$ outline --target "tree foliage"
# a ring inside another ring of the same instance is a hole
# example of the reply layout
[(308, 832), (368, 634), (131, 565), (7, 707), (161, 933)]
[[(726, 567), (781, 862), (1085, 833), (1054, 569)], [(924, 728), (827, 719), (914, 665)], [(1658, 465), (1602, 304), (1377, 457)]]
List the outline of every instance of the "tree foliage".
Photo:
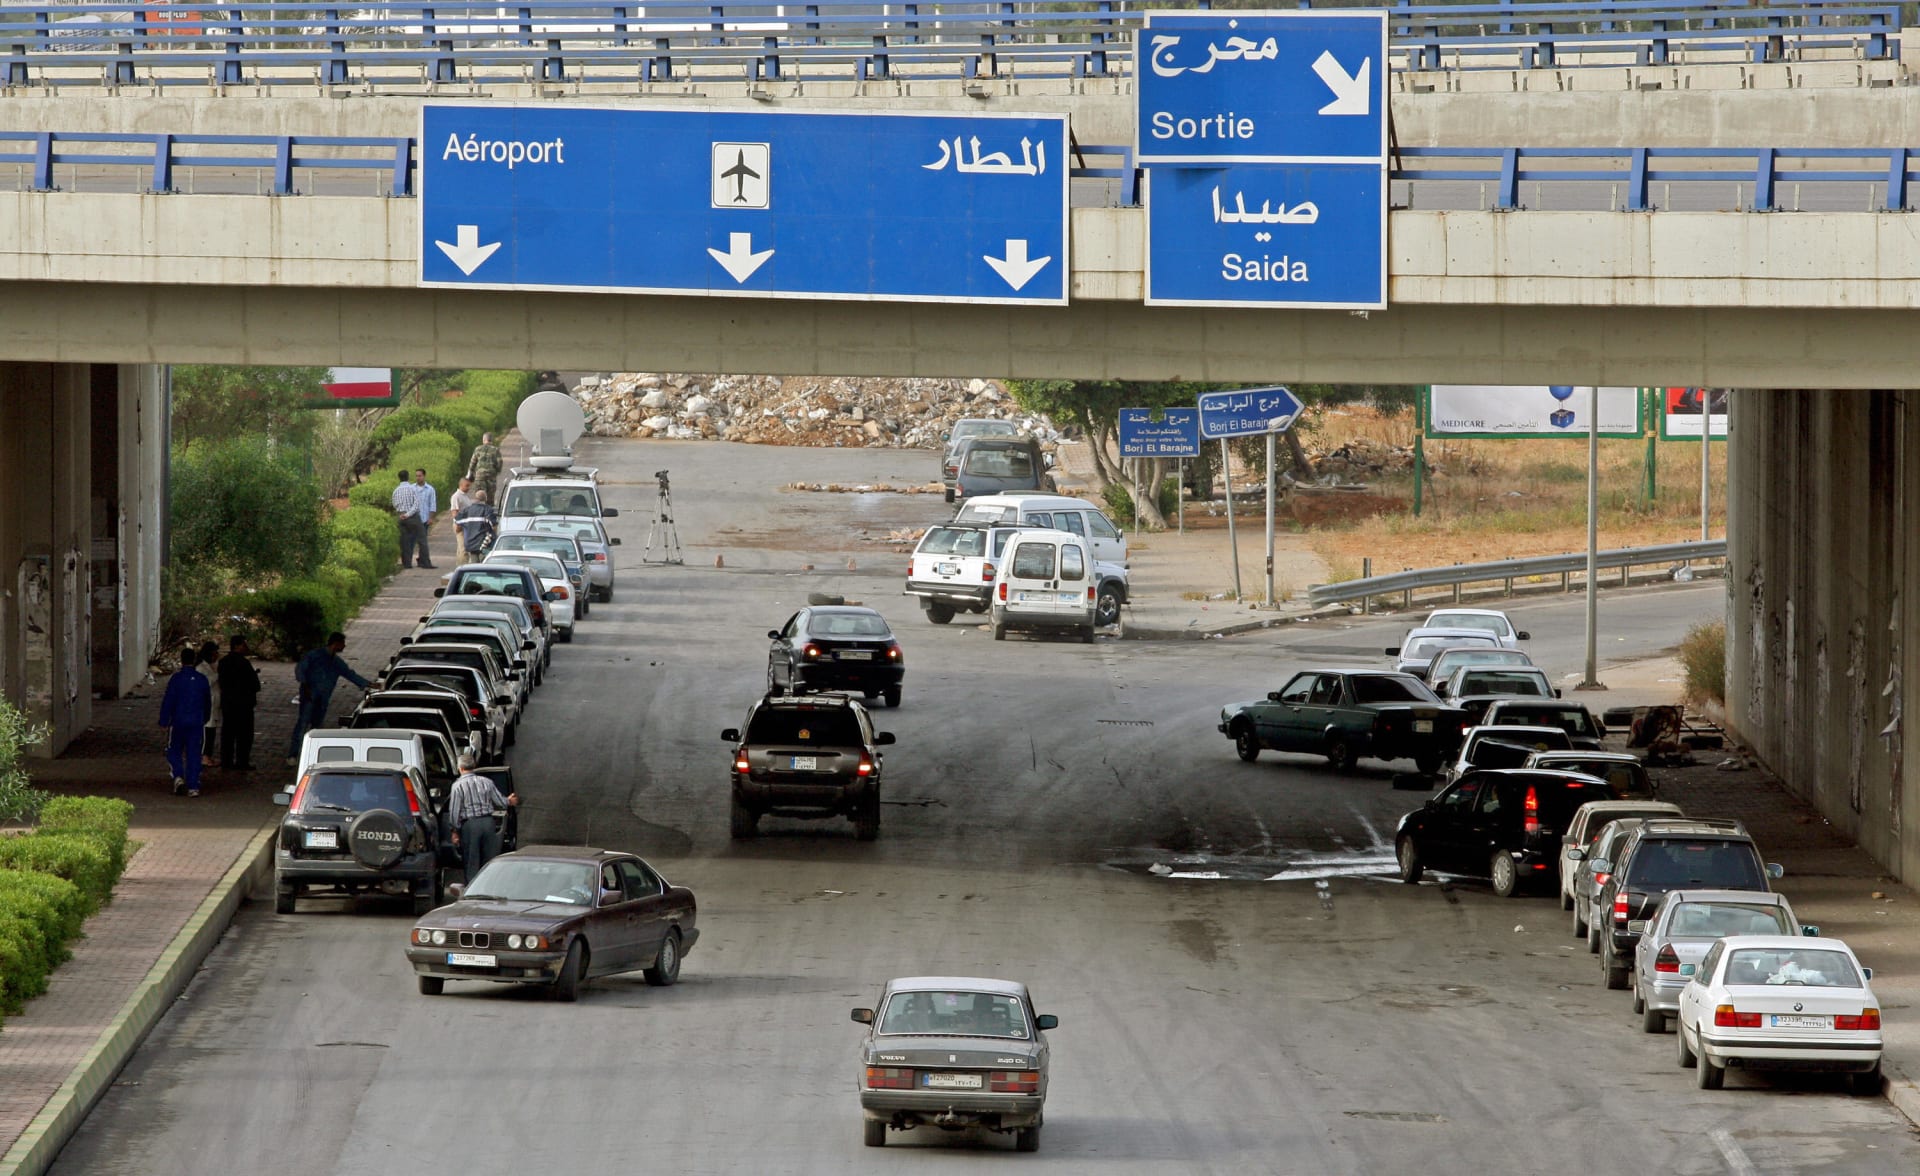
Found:
[(252, 583), (310, 571), (323, 554), (321, 491), (305, 467), (304, 457), (257, 434), (207, 442), (174, 453), (171, 477), (171, 560), (176, 575), (209, 586), (222, 582)]
[(326, 368), (202, 365), (178, 365), (172, 368), (172, 428), (174, 445), (183, 449), (249, 435), (262, 435), (282, 445), (305, 446), (315, 427), (315, 415), (310, 406), (321, 397)]

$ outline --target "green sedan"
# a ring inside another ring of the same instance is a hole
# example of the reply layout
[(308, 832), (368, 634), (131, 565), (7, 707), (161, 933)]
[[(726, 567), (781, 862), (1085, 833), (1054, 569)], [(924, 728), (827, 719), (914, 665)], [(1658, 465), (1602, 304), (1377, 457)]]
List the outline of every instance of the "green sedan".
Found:
[(1264, 750), (1324, 755), (1337, 772), (1349, 771), (1362, 756), (1383, 760), (1410, 759), (1427, 775), (1437, 771), (1448, 752), (1457, 747), (1468, 721), (1463, 711), (1442, 701), (1418, 678), (1399, 672), (1311, 669), (1298, 672), (1285, 685), (1262, 700), (1230, 704), (1222, 708), (1218, 729), (1232, 740), (1241, 759), (1251, 762)]

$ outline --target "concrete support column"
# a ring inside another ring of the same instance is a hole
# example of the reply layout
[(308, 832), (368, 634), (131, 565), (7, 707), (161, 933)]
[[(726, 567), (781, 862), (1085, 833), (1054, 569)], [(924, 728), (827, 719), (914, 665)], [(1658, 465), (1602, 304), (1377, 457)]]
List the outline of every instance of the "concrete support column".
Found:
[(92, 535), (90, 425), (92, 393), (89, 364), (0, 363), (0, 689), (34, 721), (48, 723), (52, 735), (34, 754), (55, 755), (88, 725), (91, 714), (90, 556)]
[(1920, 670), (1920, 644), (1911, 639), (1920, 620), (1914, 593), (1902, 590), (1920, 570), (1920, 542), (1908, 542), (1909, 519), (1920, 518), (1920, 462), (1906, 459), (1920, 440), (1920, 393), (1888, 391), (1741, 390), (1734, 393), (1729, 447), (1728, 718), (1742, 739), (1773, 770), (1885, 865), (1904, 879), (1920, 877), (1919, 755), (1909, 757), (1903, 686)]
[(167, 369), (156, 365), (94, 365), (91, 378), (92, 689), (96, 697), (115, 698), (125, 694), (144, 678), (159, 629), (160, 573), (164, 555), (163, 496), (167, 443), (165, 386)]

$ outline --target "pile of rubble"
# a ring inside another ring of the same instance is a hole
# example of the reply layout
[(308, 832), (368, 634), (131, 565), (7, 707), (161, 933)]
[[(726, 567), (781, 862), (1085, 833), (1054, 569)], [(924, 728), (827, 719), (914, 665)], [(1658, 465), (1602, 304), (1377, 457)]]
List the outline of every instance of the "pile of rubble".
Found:
[(586, 412), (588, 431), (595, 436), (728, 440), (752, 443), (823, 447), (935, 448), (954, 421), (964, 417), (1008, 418), (1050, 446), (1060, 435), (1047, 418), (1022, 412), (999, 383), (985, 380), (734, 376), (651, 373), (622, 373), (582, 379), (574, 394)]
[(1414, 463), (1414, 452), (1412, 446), (1396, 446), (1362, 436), (1351, 438), (1336, 447), (1327, 450), (1309, 449), (1309, 455), (1321, 477), (1338, 476), (1348, 480), (1355, 480), (1382, 473), (1410, 471)]

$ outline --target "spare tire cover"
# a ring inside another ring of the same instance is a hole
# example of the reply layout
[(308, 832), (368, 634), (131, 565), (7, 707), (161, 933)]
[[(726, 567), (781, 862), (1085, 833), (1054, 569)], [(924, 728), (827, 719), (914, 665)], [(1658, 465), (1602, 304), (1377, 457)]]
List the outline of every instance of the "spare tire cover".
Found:
[(384, 869), (398, 862), (404, 854), (410, 831), (408, 823), (392, 810), (374, 809), (359, 814), (348, 827), (347, 838), (351, 854), (360, 863), (374, 869)]

